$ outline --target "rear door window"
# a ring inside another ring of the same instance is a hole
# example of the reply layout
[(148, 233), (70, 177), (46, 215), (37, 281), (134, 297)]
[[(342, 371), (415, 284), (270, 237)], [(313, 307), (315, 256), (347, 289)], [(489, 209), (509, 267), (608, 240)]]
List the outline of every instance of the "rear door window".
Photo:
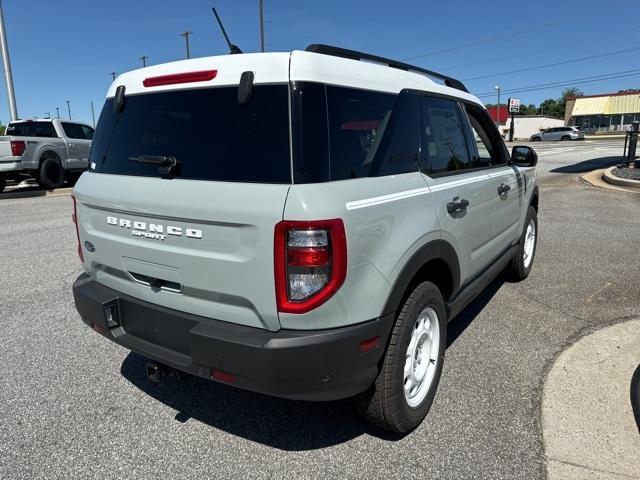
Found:
[(26, 122), (18, 122), (9, 124), (6, 130), (6, 135), (14, 136), (37, 137), (54, 138), (58, 136), (52, 123), (51, 122), (33, 121)]
[(92, 140), (94, 133), (94, 129), (85, 125), (79, 125), (84, 137), (83, 138), (87, 140)]
[(116, 114), (113, 110), (113, 99), (108, 99), (102, 111), (93, 142), (90, 160), (97, 172), (123, 175), (164, 176), (161, 162), (175, 162), (178, 167), (173, 170), (172, 176), (202, 180), (277, 183), (291, 183), (289, 138), (288, 85), (256, 85), (249, 104), (243, 105), (238, 104), (238, 87), (193, 89), (126, 96), (123, 112)]
[(78, 124), (66, 122), (62, 122), (62, 126), (64, 131), (67, 138), (76, 139), (86, 139), (83, 132)]
[(452, 100), (436, 97), (422, 96), (422, 132), (424, 145), (423, 156), (424, 168), (432, 174), (444, 174), (467, 170), (473, 167), (467, 143), (463, 121), (457, 103)]

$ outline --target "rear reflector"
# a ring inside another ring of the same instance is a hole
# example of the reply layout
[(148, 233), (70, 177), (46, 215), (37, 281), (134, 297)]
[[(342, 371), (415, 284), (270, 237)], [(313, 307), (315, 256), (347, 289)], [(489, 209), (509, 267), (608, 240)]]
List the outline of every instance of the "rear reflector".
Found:
[(12, 154), (14, 156), (22, 156), (26, 148), (26, 142), (22, 141), (10, 141), (10, 145)]
[(235, 383), (236, 381), (236, 375), (235, 375), (231, 373), (216, 369), (212, 369), (211, 372), (211, 377), (216, 380), (229, 383)]
[(361, 342), (360, 343), (360, 352), (364, 353), (372, 350), (376, 348), (380, 345), (380, 339), (379, 335), (374, 337), (370, 338)]
[(84, 263), (84, 258), (79, 236), (79, 232), (77, 212), (77, 207), (75, 195), (72, 194), (71, 196), (73, 203), (73, 209), (72, 220), (75, 226), (77, 239), (77, 249), (78, 255), (82, 263)]
[(197, 82), (208, 81), (214, 79), (217, 75), (217, 70), (208, 70), (204, 71), (199, 71), (176, 74), (165, 75), (163, 76), (150, 77), (143, 80), (143, 85), (146, 87), (152, 87), (166, 85)]

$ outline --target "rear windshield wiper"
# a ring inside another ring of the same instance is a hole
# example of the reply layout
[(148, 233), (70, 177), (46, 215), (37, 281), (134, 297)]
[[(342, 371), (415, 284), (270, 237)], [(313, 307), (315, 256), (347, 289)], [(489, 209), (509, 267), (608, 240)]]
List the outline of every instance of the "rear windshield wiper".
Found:
[(146, 164), (158, 165), (158, 173), (168, 178), (181, 175), (182, 173), (180, 167), (181, 162), (177, 160), (174, 156), (150, 155), (142, 155), (134, 157), (129, 157), (128, 160)]

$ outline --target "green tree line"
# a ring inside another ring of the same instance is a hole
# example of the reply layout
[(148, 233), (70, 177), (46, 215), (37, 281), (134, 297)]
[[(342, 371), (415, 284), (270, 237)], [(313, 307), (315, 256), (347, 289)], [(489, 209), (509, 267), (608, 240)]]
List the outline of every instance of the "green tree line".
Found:
[[(531, 104), (521, 104), (520, 109), (520, 115), (542, 115), (561, 118), (564, 118), (565, 114), (567, 100), (570, 98), (584, 96), (583, 92), (579, 89), (575, 87), (569, 87), (564, 90), (558, 99), (549, 98), (545, 100), (538, 106)], [(487, 104), (486, 107), (496, 107), (498, 104)], [(501, 108), (507, 108), (507, 105), (501, 103)]]

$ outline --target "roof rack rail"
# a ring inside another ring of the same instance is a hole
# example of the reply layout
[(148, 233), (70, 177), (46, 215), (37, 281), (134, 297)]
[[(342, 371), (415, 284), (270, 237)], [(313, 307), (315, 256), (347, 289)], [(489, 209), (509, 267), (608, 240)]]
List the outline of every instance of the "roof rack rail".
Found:
[(468, 93), (467, 89), (461, 81), (445, 75), (416, 66), (404, 63), (386, 58), (361, 52), (323, 44), (310, 44), (305, 50), (309, 52), (317, 53), (357, 60), (365, 60), (385, 64), (390, 67), (408, 71), (418, 72), (433, 77), (443, 80), (445, 85)]

